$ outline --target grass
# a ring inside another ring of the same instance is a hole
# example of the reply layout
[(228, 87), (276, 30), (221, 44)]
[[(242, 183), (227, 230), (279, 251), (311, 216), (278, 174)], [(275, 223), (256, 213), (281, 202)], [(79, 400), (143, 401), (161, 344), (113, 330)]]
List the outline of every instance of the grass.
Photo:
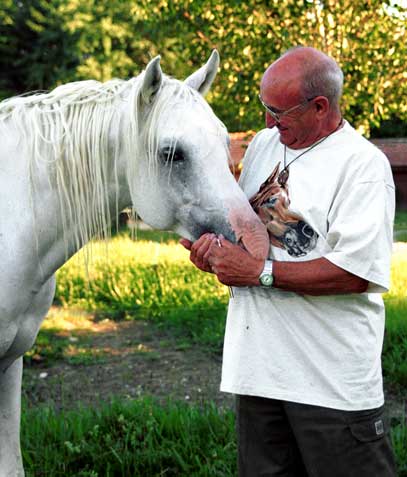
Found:
[[(57, 314), (53, 311), (45, 322), (35, 346), (27, 355), (28, 360), (39, 356), (50, 360), (59, 359), (67, 354), (67, 346), (79, 348), (83, 343), (72, 344), (58, 330), (64, 327), (65, 314), (72, 314), (79, 327), (91, 327), (93, 319), (150, 319), (159, 327), (174, 334), (184, 346), (199, 344), (212, 352), (221, 353), (228, 294), (228, 289), (219, 283), (213, 275), (201, 273), (190, 264), (187, 252), (170, 236), (163, 241), (160, 233), (147, 231), (142, 233), (153, 235), (155, 241), (139, 240), (135, 242), (127, 236), (116, 236), (110, 243), (106, 254), (106, 244), (94, 243), (91, 250), (92, 258), (87, 274), (81, 258), (74, 257), (58, 272), (56, 296), (56, 302), (60, 307)], [(407, 251), (401, 247), (393, 256), (391, 291), (384, 296), (386, 306), (387, 322), (383, 358), (384, 375), (394, 390), (407, 389)], [(103, 359), (103, 355), (89, 357), (85, 351), (78, 351), (71, 361), (80, 363), (81, 361)], [(398, 223), (402, 223), (402, 216)]]
[[(36, 344), (27, 359), (68, 360), (81, 364), (103, 358), (103, 354), (95, 356), (86, 353), (86, 343), (81, 336), (74, 334), (79, 330), (91, 330), (94, 322), (107, 316), (117, 319), (147, 319), (177, 335), (180, 348), (199, 345), (218, 353), (221, 348), (228, 291), (213, 276), (196, 271), (189, 262), (187, 253), (171, 234), (164, 236), (158, 232), (143, 231), (136, 243), (127, 236), (119, 235), (109, 244), (107, 260), (105, 245), (96, 243), (92, 248), (92, 262), (86, 275), (81, 259), (74, 258), (59, 271), (56, 301), (58, 305), (45, 321)], [(236, 448), (233, 412), (217, 410), (212, 404), (202, 408), (174, 403), (163, 406), (147, 400), (129, 402), (116, 402), (93, 409), (85, 408), (60, 414), (50, 408), (24, 409), (22, 425), (22, 445), (27, 476), (57, 477), (142, 476), (236, 476)], [(407, 252), (401, 248), (394, 255), (392, 265), (392, 288), (385, 296), (387, 319), (383, 358), (383, 367), (386, 385), (405, 395), (407, 387)], [(391, 433), (398, 464), (398, 477), (407, 477), (407, 430), (405, 417), (393, 420)], [(404, 230), (407, 219), (407, 213), (396, 216), (396, 230)]]
[(223, 412), (210, 405), (200, 408), (176, 403), (160, 406), (150, 399), (123, 403), (118, 401), (94, 409), (84, 408), (64, 413), (58, 413), (50, 408), (28, 409), (23, 413), (22, 428), (22, 445), (27, 477), (66, 477), (153, 476), (186, 476), (219, 477), (236, 475), (236, 446), (234, 432), (234, 415), (229, 411)]
[[(94, 242), (89, 252), (91, 260), (87, 272), (80, 256), (76, 256), (69, 261), (59, 270), (56, 294), (56, 302), (64, 306), (76, 306), (90, 311), (105, 310), (114, 315), (118, 312), (120, 318), (145, 312), (155, 314), (165, 311), (168, 307), (187, 306), (203, 302), (211, 302), (210, 294), (216, 304), (220, 299), (225, 303), (226, 293), (225, 288), (217, 283), (213, 276), (201, 273), (190, 264), (186, 251), (179, 245), (174, 242), (162, 243), (141, 240), (133, 241), (128, 237), (119, 236), (112, 239), (107, 249), (104, 243)], [(201, 285), (197, 287), (191, 286), (197, 283)]]
[[(41, 330), (36, 340), (35, 344), (24, 356), (24, 360), (26, 364), (40, 364), (44, 366), (50, 366), (59, 360), (63, 360), (72, 365), (82, 365), (100, 363), (104, 361), (104, 350), (91, 349), (86, 346), (90, 339), (89, 336), (90, 332), (94, 331), (94, 315), (83, 311), (66, 308), (60, 308), (52, 307), (42, 325)], [(87, 331), (87, 335), (83, 333)]]
[[(161, 476), (176, 477), (231, 477), (236, 475), (236, 443), (234, 413), (230, 411), (220, 411), (212, 403), (203, 407), (189, 406), (180, 403), (156, 404), (152, 399), (125, 402), (117, 401), (94, 408), (83, 408), (73, 411), (59, 413), (50, 408), (26, 409), (22, 420), (22, 448), (27, 477), (130, 477), (156, 477)], [(391, 435), (399, 468), (398, 477), (407, 477), (407, 427), (401, 421), (393, 425)]]
[(395, 241), (400, 241), (407, 242), (407, 210), (403, 210), (405, 211), (397, 211), (395, 216), (394, 237)]
[(384, 378), (388, 382), (392, 389), (400, 393), (407, 390), (407, 245), (406, 248), (395, 252), (393, 255), (391, 274), (391, 289), (384, 297), (386, 308), (386, 333), (384, 343), (383, 358), (382, 356)]
[(219, 283), (213, 275), (200, 273), (189, 261), (188, 253), (171, 238), (166, 242), (139, 240), (135, 242), (126, 236), (117, 236), (110, 242), (106, 257), (106, 246), (102, 243), (94, 243), (90, 252), (91, 260), (87, 273), (80, 257), (74, 257), (58, 271), (55, 303), (61, 307), (68, 309), (76, 308), (95, 314), (97, 320), (107, 317), (111, 319), (151, 319), (159, 326), (166, 328), (170, 327), (172, 332), (193, 343), (198, 343), (217, 351), (221, 348), (228, 295), (228, 289)]
[(395, 225), (396, 229), (402, 228), (403, 227), (407, 228), (407, 210), (397, 210), (395, 216)]

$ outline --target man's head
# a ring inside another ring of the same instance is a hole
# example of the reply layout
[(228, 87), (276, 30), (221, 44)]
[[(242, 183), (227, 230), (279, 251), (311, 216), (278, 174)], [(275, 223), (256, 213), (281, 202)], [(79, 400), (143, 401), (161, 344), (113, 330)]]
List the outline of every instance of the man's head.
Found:
[(284, 54), (267, 69), (262, 78), (260, 88), (260, 99), (266, 107), (266, 121), (267, 127), (275, 126), (279, 129), (281, 142), (286, 145), (295, 149), (306, 147), (333, 131), (338, 125), (341, 117), (339, 103), (342, 92), (343, 76), (342, 71), (334, 60), (318, 50), (308, 47), (295, 47)]

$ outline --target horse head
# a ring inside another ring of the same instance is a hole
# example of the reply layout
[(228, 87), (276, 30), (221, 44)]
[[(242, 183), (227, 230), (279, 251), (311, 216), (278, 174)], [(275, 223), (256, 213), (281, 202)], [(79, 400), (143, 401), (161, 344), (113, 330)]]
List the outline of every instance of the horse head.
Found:
[(258, 257), (265, 258), (269, 247), (268, 235), (263, 225), (251, 208), (246, 197), (237, 184), (229, 169), (229, 140), (226, 128), (215, 115), (203, 97), (209, 89), (218, 69), (219, 59), (218, 53), (214, 51), (206, 64), (182, 82), (163, 75), (160, 66), (160, 57), (154, 58), (148, 65), (143, 75), (141, 86), (135, 99), (138, 103), (137, 127), (142, 137), (136, 161), (129, 157), (131, 163), (128, 174), (130, 194), (137, 214), (148, 224), (155, 228), (172, 230), (193, 241), (206, 232), (221, 234), (233, 242), (241, 241), (249, 252)]

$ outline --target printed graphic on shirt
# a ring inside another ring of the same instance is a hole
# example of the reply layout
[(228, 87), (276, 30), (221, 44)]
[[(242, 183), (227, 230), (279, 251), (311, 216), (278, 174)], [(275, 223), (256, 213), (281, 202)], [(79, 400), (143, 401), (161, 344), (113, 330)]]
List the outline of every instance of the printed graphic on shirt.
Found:
[(289, 208), (290, 202), (287, 182), (283, 185), (278, 184), (278, 180), (280, 163), (279, 162), (269, 177), (260, 187), (258, 192), (250, 199), (250, 203), (264, 224), (267, 228), (272, 245), (285, 249), (290, 256), (299, 257), (304, 256), (315, 248), (318, 239), (318, 235), (310, 225), (304, 221), (302, 217), (292, 212)]

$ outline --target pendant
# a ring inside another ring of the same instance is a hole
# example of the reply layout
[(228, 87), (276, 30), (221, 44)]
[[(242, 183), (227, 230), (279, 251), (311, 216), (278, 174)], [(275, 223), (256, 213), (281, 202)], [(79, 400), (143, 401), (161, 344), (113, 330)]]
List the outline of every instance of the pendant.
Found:
[(286, 184), (289, 177), (289, 169), (287, 168), (285, 168), (279, 173), (277, 181), (278, 183), (281, 187), (285, 187)]

